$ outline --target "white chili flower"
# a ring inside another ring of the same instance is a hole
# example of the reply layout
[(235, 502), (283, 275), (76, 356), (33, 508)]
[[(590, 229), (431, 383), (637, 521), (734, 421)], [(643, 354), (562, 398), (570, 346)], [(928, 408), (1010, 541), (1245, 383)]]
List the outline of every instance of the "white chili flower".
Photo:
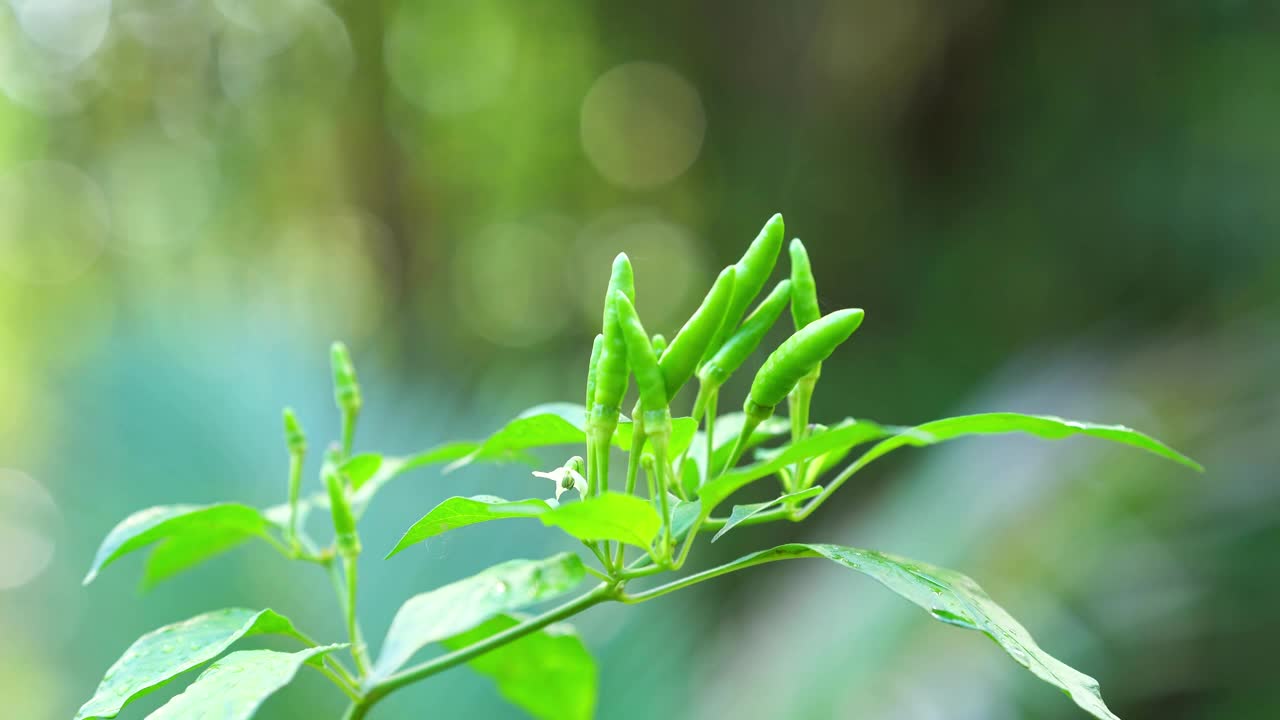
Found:
[(580, 498), (584, 496), (587, 489), (586, 479), (575, 469), (568, 467), (559, 467), (550, 472), (533, 471), (534, 476), (552, 480), (556, 485), (555, 500), (559, 500), (560, 496), (567, 490), (572, 489), (577, 491)]

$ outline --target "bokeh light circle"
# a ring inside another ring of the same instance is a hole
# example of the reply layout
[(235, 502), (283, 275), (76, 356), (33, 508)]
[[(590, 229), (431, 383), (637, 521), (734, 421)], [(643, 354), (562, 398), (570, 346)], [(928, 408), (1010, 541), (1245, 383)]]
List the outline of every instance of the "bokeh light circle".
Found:
[(703, 244), (691, 229), (649, 212), (619, 210), (604, 215), (587, 225), (579, 235), (574, 273), (582, 281), (576, 285), (580, 290), (579, 305), (589, 327), (598, 326), (612, 258), (620, 251), (626, 252), (632, 263), (636, 278), (637, 306), (648, 332), (665, 334), (669, 339), (693, 310), (699, 296), (713, 280)]
[(511, 347), (527, 346), (554, 336), (566, 323), (567, 294), (561, 280), (565, 246), (557, 237), (538, 225), (509, 223), (489, 226), (459, 244), (453, 262), (454, 296), (455, 307), (471, 331), (496, 344)]
[(487, 0), (474, 0), (466, 3), (401, 3), (387, 30), (384, 53), (388, 72), (396, 89), (415, 106), (433, 114), (450, 115), (476, 110), (499, 98), (508, 86), (515, 68), (517, 33), (508, 16), (510, 8)]
[(73, 166), (58, 161), (35, 161), (0, 172), (0, 272), (25, 282), (42, 284), (67, 282), (83, 274), (100, 255), (109, 229), (109, 206), (101, 189), (91, 178)]
[(647, 62), (635, 62), (618, 66), (601, 75), (586, 94), (581, 107), (581, 142), (587, 157), (603, 176), (617, 185), (638, 189), (655, 187), (667, 183), (684, 173), (698, 157), (704, 140), (706, 121), (702, 102), (698, 92), (685, 78), (668, 66)]
[(35, 579), (47, 568), (53, 557), (55, 544), (54, 538), (60, 520), (56, 504), (47, 490), (33, 478), (17, 470), (0, 468), (0, 544), (5, 550), (0, 556), (0, 590), (7, 590), (23, 586)]
[(102, 45), (110, 25), (112, 0), (9, 0), (19, 22), (27, 36), (40, 47), (58, 54), (71, 64), (81, 62), (93, 55)]

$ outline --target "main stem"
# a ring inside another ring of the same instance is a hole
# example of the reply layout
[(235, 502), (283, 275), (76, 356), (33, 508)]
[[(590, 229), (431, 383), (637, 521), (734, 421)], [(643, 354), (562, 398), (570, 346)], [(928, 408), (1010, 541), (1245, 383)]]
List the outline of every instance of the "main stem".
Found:
[(343, 568), (346, 579), (346, 599), (344, 606), (346, 625), (351, 645), (351, 652), (358, 672), (362, 677), (368, 674), (370, 665), (361, 631), (359, 626), (356, 609), (358, 585), (357, 564), (356, 558), (343, 556)]
[(373, 685), (362, 699), (352, 704), (344, 716), (344, 720), (361, 720), (374, 705), (399, 688), (412, 684), (456, 666), (538, 630), (582, 612), (591, 607), (617, 596), (616, 586), (601, 584), (588, 593), (481, 641), (395, 674)]

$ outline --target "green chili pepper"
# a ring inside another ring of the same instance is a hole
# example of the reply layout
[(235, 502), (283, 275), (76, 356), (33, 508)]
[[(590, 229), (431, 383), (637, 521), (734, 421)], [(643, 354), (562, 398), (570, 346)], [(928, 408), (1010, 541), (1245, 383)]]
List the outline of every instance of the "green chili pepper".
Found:
[(355, 520), (345, 493), (345, 483), (335, 464), (326, 461), (323, 473), (329, 497), (331, 513), (335, 532), (335, 541), (339, 553), (345, 557), (352, 558), (361, 552), (361, 544), (357, 533)]
[(791, 308), (795, 326), (798, 330), (819, 319), (821, 315), (817, 298), (816, 285), (806, 250), (800, 239), (792, 239), (789, 249), (791, 264), (791, 277), (792, 285)]
[(596, 386), (591, 413), (591, 421), (603, 434), (606, 430), (610, 435), (616, 426), (622, 400), (625, 395), (629, 379), (627, 368), (627, 346), (619, 318), (615, 295), (619, 295), (630, 301), (634, 299), (634, 276), (628, 257), (621, 252), (614, 261), (605, 302), (601, 352), (596, 368)]
[(660, 358), (665, 351), (667, 344), (666, 338), (661, 334), (654, 334), (651, 339), (651, 344), (655, 356)]
[(618, 308), (618, 318), (627, 348), (627, 362), (636, 378), (640, 396), (640, 407), (643, 412), (643, 427), (646, 435), (653, 436), (670, 432), (670, 416), (664, 378), (653, 350), (651, 342), (632, 304), (623, 293), (616, 291), (611, 294), (610, 301)]
[(777, 284), (774, 289), (757, 307), (738, 329), (702, 367), (698, 373), (700, 381), (706, 386), (719, 387), (734, 373), (758, 346), (775, 323), (792, 296), (792, 282), (784, 279)]
[(766, 360), (754, 379), (744, 409), (748, 416), (759, 421), (771, 416), (776, 405), (783, 401), (801, 379), (811, 372), (857, 329), (863, 320), (864, 312), (860, 309), (848, 309), (833, 312), (797, 331), (777, 348)]
[(360, 411), (362, 404), (362, 397), (355, 370), (347, 347), (342, 342), (335, 342), (331, 347), (331, 363), (336, 405), (345, 412), (356, 414)]
[(287, 446), (291, 456), (305, 456), (307, 444), (305, 434), (292, 408), (285, 408), (283, 412), (283, 417)]
[(602, 349), (604, 339), (602, 334), (597, 334), (594, 340), (590, 357), (586, 387), (586, 410), (589, 415), (595, 403), (597, 375), (598, 365)]
[(732, 299), (724, 317), (724, 321), (702, 357), (704, 361), (710, 358), (737, 328), (739, 322), (750, 304), (762, 290), (773, 270), (782, 247), (785, 227), (782, 216), (776, 213), (767, 222), (742, 257), (735, 265), (736, 273)]
[(699, 361), (705, 354), (724, 323), (726, 314), (733, 298), (737, 268), (730, 266), (721, 272), (698, 308), (676, 335), (660, 357), (659, 363), (663, 373), (669, 400), (692, 376)]

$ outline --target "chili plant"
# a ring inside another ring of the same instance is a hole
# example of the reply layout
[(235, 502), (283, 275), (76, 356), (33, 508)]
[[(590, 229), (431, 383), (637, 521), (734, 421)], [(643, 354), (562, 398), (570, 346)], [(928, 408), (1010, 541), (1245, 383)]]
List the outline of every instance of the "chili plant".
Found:
[[(233, 503), (159, 506), (138, 512), (117, 525), (101, 544), (85, 582), (125, 555), (151, 546), (143, 582), (156, 583), (241, 543), (256, 538), (288, 559), (314, 566), (331, 578), (347, 634), (341, 643), (317, 642), (273, 609), (224, 608), (159, 628), (138, 639), (109, 670), (76, 719), (115, 717), (127, 704), (193, 669), (213, 661), (188, 687), (153, 713), (150, 718), (247, 718), (306, 666), (324, 674), (347, 700), (346, 719), (361, 718), (396, 691), (463, 664), (492, 679), (502, 696), (535, 717), (573, 720), (594, 715), (596, 666), (579, 637), (564, 621), (601, 603), (643, 603), (732, 572), (775, 561), (817, 557), (869, 576), (944, 623), (987, 634), (1019, 664), (1061, 690), (1093, 717), (1114, 720), (1093, 679), (1052, 657), (971, 579), (957, 572), (881, 552), (837, 545), (792, 543), (762, 550), (703, 571), (680, 574), (701, 538), (765, 523), (804, 521), (865, 466), (899, 448), (931, 445), (965, 436), (1021, 432), (1049, 439), (1083, 435), (1129, 445), (1200, 471), (1197, 463), (1145, 434), (1123, 427), (1004, 412), (953, 417), (906, 428), (847, 418), (828, 425), (812, 423), (808, 413), (824, 361), (859, 328), (864, 311), (850, 308), (821, 315), (810, 261), (799, 239), (789, 245), (790, 273), (748, 314), (773, 273), (783, 245), (783, 220), (775, 214), (736, 263), (720, 273), (701, 304), (670, 342), (649, 334), (640, 319), (632, 269), (625, 253), (616, 257), (604, 302), (602, 329), (590, 351), (584, 405), (557, 403), (531, 408), (482, 441), (448, 443), (406, 458), (354, 452), (353, 441), (363, 401), (350, 356), (340, 343), (331, 350), (335, 398), (342, 420), (340, 441), (325, 450), (319, 474), (324, 491), (304, 496), (301, 477), (308, 444), (297, 417), (287, 409), (283, 418), (289, 462), (286, 503), (264, 509)], [(385, 555), (394, 562), (412, 562), (402, 552), (440, 534), (477, 523), (509, 519), (534, 520), (562, 532), (586, 549), (533, 559), (512, 559), (404, 602), (374, 656), (358, 621), (359, 519), (386, 483), (410, 470), (440, 463), (450, 470), (473, 463), (529, 461), (534, 448), (576, 445), (582, 450), (553, 469), (532, 473), (554, 484), (515, 501), (487, 495), (451, 497), (428, 511)], [(721, 388), (764, 340), (789, 304), (795, 332), (770, 354), (754, 377), (741, 412), (719, 413)], [(222, 654), (239, 640), (257, 634), (282, 635), (299, 644), (295, 651), (243, 650)], [(771, 501), (722, 507), (742, 488), (773, 478), (779, 493)], [(306, 520), (327, 514), (333, 539), (324, 546), (315, 540)], [(595, 580), (587, 590), (534, 616), (521, 611), (570, 594), (590, 577)], [(694, 384), (691, 415), (672, 417), (672, 401)], [(633, 377), (639, 398), (629, 417), (621, 412)], [(443, 650), (414, 664), (420, 652), (434, 645)], [(789, 419), (774, 415), (785, 400)], [(856, 447), (870, 446), (849, 462)], [(626, 465), (611, 462), (625, 452)]]

